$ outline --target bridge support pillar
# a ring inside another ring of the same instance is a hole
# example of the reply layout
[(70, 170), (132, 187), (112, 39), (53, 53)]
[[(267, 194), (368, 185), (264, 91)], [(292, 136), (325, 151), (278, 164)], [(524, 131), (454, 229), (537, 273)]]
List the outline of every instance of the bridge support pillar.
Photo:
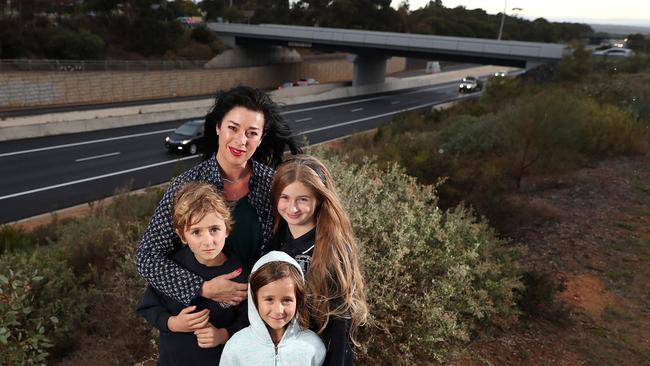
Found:
[(526, 61), (526, 64), (525, 68), (526, 70), (530, 70), (539, 66), (543, 64), (543, 62), (535, 61)]
[(352, 86), (359, 86), (373, 84), (384, 83), (386, 72), (386, 57), (377, 55), (373, 56), (357, 55), (354, 58), (353, 79)]

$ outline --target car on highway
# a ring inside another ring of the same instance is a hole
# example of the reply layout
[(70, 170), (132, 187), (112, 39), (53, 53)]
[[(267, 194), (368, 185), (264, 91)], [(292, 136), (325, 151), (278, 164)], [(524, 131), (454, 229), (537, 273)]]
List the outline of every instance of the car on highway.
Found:
[(483, 86), (483, 82), (477, 77), (473, 76), (467, 76), (462, 79), (459, 85), (458, 89), (459, 93), (469, 93), (476, 92), (482, 90)]
[(279, 90), (290, 88), (291, 88), (298, 85), (292, 82), (285, 82), (279, 85), (278, 85), (276, 89)]
[(171, 152), (189, 153), (193, 155), (197, 153), (203, 145), (204, 133), (204, 120), (200, 119), (192, 120), (183, 124), (176, 129), (168, 136), (164, 140), (165, 147)]
[(507, 72), (503, 70), (499, 70), (501, 71), (498, 71), (494, 73), (494, 77), (501, 78), (505, 77), (507, 76)]
[(312, 78), (301, 78), (303, 79), (299, 79), (296, 83), (297, 86), (306, 86), (319, 84), (320, 83), (316, 80)]
[(592, 54), (593, 57), (602, 58), (628, 58), (632, 56), (632, 50), (618, 47), (613, 47), (615, 48), (611, 48), (603, 50), (594, 51)]

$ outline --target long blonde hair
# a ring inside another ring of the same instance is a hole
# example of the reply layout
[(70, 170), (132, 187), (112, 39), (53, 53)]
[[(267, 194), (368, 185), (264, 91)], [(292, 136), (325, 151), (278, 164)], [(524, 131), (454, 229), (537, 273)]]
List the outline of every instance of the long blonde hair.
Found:
[(331, 175), (324, 165), (314, 157), (303, 155), (296, 155), (281, 165), (278, 169), (273, 180), (272, 191), (274, 206), (275, 224), (274, 231), (276, 235), (285, 222), (277, 210), (278, 201), (283, 190), (292, 183), (299, 182), (311, 189), (319, 202), (316, 212), (316, 237), (314, 251), (307, 275), (308, 307), (321, 335), (332, 317), (350, 318), (351, 322), (349, 332), (350, 341), (355, 345), (359, 345), (356, 338), (358, 327), (366, 323), (368, 311), (364, 290), (364, 284), (358, 258), (358, 250), (349, 218), (345, 211), (335, 190)]

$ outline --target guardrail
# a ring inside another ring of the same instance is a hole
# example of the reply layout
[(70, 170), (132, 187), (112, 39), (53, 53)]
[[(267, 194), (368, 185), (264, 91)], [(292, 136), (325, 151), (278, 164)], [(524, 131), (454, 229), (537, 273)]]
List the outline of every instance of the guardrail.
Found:
[(181, 70), (202, 69), (207, 61), (190, 61), (158, 60), (154, 61), (148, 60), (43, 60), (21, 59), (2, 59), (0, 62), (0, 72), (23, 71), (50, 71), (73, 72), (96, 71), (145, 71), (168, 70)]

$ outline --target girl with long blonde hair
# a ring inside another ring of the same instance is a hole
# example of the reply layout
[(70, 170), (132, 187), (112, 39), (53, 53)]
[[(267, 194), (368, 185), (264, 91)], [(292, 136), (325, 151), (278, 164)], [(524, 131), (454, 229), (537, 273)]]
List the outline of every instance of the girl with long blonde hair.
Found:
[(275, 219), (274, 232), (276, 249), (284, 251), (295, 259), (300, 264), (307, 279), (307, 301), (312, 323), (310, 327), (322, 337), (327, 348), (326, 365), (352, 365), (353, 359), (352, 345), (358, 346), (357, 335), (358, 328), (366, 322), (368, 313), (364, 290), (364, 285), (358, 258), (358, 250), (349, 218), (344, 209), (336, 192), (331, 175), (325, 166), (313, 156), (297, 155), (284, 163), (279, 167), (273, 180), (272, 191)]

